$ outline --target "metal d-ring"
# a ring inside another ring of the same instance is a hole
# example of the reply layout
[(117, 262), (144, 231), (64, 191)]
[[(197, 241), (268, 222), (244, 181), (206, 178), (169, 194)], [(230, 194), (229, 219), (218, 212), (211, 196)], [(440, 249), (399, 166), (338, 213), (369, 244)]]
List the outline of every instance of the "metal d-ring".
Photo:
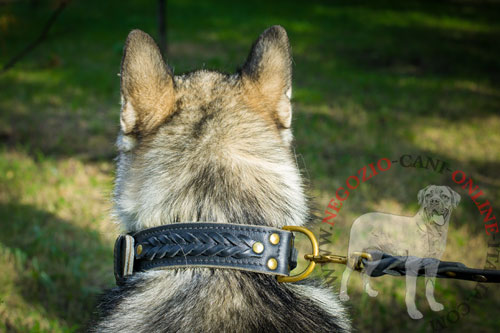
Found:
[[(284, 230), (300, 232), (306, 235), (309, 239), (311, 243), (313, 252), (312, 255), (317, 257), (319, 254), (319, 245), (317, 240), (313, 233), (308, 229), (303, 227), (295, 226), (284, 226), (282, 229)], [(316, 262), (310, 260), (308, 267), (301, 273), (297, 275), (291, 276), (278, 276), (277, 278), (278, 282), (296, 282), (304, 279), (310, 275), (315, 268)]]

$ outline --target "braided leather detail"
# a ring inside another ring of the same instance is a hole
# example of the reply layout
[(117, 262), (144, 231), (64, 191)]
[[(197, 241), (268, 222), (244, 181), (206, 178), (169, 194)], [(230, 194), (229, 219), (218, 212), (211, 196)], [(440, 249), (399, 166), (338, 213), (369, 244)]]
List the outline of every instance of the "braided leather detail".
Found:
[(252, 246), (255, 241), (243, 234), (235, 235), (225, 232), (200, 232), (195, 235), (192, 233), (185, 233), (181, 234), (174, 232), (167, 232), (158, 236), (153, 236), (140, 243), (144, 249), (139, 255), (135, 254), (137, 259), (145, 259), (150, 261), (167, 257), (184, 256), (207, 256), (230, 257), (239, 259), (259, 257), (262, 256), (252, 251)]

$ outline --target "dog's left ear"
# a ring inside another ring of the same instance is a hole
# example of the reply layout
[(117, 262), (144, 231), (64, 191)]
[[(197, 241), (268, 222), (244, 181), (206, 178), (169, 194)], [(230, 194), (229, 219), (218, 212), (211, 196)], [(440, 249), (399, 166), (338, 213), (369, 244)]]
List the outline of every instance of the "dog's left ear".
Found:
[(461, 197), (458, 193), (453, 190), (448, 186), (446, 186), (450, 193), (452, 197), (452, 204), (453, 208), (456, 208), (458, 205), (461, 199)]
[(429, 185), (427, 186), (423, 189), (422, 189), (419, 191), (417, 196), (418, 200), (418, 204), (421, 205), (422, 205), (425, 195), (425, 193), (430, 186), (432, 186), (433, 185)]
[(146, 135), (160, 125), (173, 111), (174, 95), (173, 74), (162, 58), (159, 48), (149, 35), (139, 30), (133, 30), (128, 36), (124, 50), (121, 69), (121, 81), (122, 107), (120, 120), (121, 128), (124, 134), (136, 133)]
[(272, 26), (263, 32), (254, 44), (248, 57), (244, 65), (241, 70), (243, 85), (245, 91), (243, 95), (248, 105), (253, 109), (262, 112), (271, 117), (280, 127), (287, 128), (291, 127), (291, 105), (290, 100), (291, 96), (292, 62), (289, 42), (287, 34), (284, 28), (280, 26)]

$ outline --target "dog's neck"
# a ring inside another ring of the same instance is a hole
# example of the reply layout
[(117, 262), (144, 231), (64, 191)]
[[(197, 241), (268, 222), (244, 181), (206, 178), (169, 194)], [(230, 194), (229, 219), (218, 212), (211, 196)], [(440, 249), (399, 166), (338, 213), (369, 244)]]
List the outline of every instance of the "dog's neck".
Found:
[[(292, 162), (281, 164), (267, 161), (263, 163), (253, 160), (246, 161), (241, 158), (237, 161), (238, 165), (237, 171), (231, 172), (231, 168), (221, 165), (217, 167), (197, 164), (192, 166), (192, 171), (188, 176), (176, 175), (176, 169), (165, 175), (161, 182), (138, 186), (131, 182), (127, 183), (121, 180), (135, 179), (133, 174), (118, 180), (115, 190), (115, 210), (125, 232), (130, 232), (167, 224), (183, 222), (213, 222), (264, 225), (278, 227), (286, 225), (303, 225), (309, 217), (309, 211), (298, 170)], [(119, 161), (118, 167), (127, 163), (126, 159)], [(223, 179), (219, 179), (221, 168), (224, 168)]]

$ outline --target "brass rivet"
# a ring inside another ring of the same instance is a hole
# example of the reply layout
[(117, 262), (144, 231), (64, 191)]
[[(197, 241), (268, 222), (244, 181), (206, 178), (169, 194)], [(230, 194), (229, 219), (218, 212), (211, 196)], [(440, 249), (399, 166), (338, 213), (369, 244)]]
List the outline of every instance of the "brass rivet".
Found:
[(137, 255), (140, 255), (142, 252), (143, 248), (141, 244), (139, 244), (136, 249)]
[(269, 240), (271, 244), (276, 245), (280, 242), (280, 238), (278, 234), (276, 233), (274, 233), (270, 235)]
[(258, 254), (262, 253), (264, 250), (264, 245), (260, 242), (255, 242), (252, 247), (253, 251)]
[(271, 270), (275, 270), (277, 268), (278, 264), (276, 259), (274, 258), (270, 258), (267, 263), (267, 267)]

